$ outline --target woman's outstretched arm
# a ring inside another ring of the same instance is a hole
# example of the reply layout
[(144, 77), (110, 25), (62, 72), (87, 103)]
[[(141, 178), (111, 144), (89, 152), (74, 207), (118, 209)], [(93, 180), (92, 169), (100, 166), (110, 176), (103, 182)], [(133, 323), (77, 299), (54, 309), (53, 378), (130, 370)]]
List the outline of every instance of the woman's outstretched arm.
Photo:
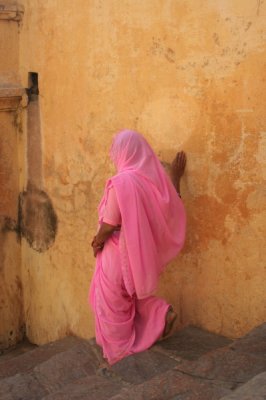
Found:
[(170, 174), (171, 179), (175, 187), (178, 194), (180, 195), (180, 180), (184, 173), (186, 165), (186, 155), (184, 151), (182, 151), (177, 153), (171, 165)]

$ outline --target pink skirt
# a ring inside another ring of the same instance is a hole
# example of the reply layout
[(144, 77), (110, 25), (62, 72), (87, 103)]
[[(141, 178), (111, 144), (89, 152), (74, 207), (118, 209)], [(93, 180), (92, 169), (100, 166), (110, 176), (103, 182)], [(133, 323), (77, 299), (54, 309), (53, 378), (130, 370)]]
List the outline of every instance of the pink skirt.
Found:
[(105, 244), (105, 248), (96, 256), (96, 267), (90, 288), (89, 300), (95, 314), (96, 340), (103, 350), (103, 355), (111, 365), (129, 355), (146, 350), (150, 347), (159, 339), (163, 332), (165, 325), (165, 320), (166, 314), (169, 308), (169, 304), (163, 299), (152, 296), (140, 300), (133, 296), (129, 296), (125, 288), (121, 266), (119, 247), (119, 234), (117, 231)]

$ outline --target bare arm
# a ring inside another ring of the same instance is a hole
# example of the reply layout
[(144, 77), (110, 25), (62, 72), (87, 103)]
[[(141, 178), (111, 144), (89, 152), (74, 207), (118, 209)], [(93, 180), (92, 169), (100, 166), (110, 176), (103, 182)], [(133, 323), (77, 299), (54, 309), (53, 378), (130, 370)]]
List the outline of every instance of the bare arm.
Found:
[(113, 232), (119, 229), (117, 226), (114, 226), (103, 222), (97, 234), (94, 238), (91, 244), (91, 245), (93, 248), (94, 256), (96, 256), (98, 252), (99, 251), (103, 249), (105, 241), (111, 236)]
[(186, 165), (186, 156), (185, 152), (182, 151), (177, 153), (171, 165), (170, 176), (173, 183), (178, 194), (180, 195), (180, 180), (184, 173)]
[(180, 181), (182, 176), (183, 176), (186, 164), (186, 156), (185, 152), (182, 151), (177, 153), (174, 159), (171, 164), (168, 163), (163, 161), (161, 162), (167, 173), (170, 177), (173, 184), (178, 194), (180, 195)]

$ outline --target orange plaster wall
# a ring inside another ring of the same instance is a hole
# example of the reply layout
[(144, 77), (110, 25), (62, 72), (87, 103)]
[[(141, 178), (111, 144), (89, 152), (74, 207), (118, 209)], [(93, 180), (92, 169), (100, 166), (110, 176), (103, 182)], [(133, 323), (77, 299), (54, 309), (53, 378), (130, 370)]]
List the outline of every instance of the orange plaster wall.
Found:
[(0, 211), (0, 351), (12, 345), (23, 338), (24, 330), (23, 302), (21, 276), (21, 261), (20, 244), (15, 232), (8, 231), (6, 221), (9, 221), (8, 225), (16, 226), (19, 188), (18, 147), (18, 133), (15, 124), (16, 119), (15, 112), (8, 112), (0, 111), (0, 182), (1, 188)]
[(5, 12), (5, 6), (10, 5), (8, 0), (0, 0), (0, 107), (0, 205), (0, 351), (16, 344), (23, 337), (24, 331), (23, 298), (21, 276), (21, 259), (20, 244), (15, 229), (17, 224), (20, 171), (19, 164), (19, 151), (22, 134), (20, 130), (20, 120), (18, 110), (18, 106), (21, 95), (19, 94), (20, 86), (18, 78), (19, 52), (18, 45), (19, 26), (16, 20), (8, 19), (8, 13)]
[(178, 1), (148, 0), (144, 2), (126, 1), (56, 1), (24, 0), (25, 14), (20, 36), (20, 70), (23, 83), (27, 87), (27, 73), (33, 71), (39, 73), (44, 185), (53, 202), (60, 223), (55, 245), (43, 254), (36, 253), (23, 243), (23, 267), (24, 297), (28, 336), (33, 342), (41, 343), (61, 337), (70, 332), (86, 337), (93, 336), (93, 317), (87, 306), (87, 293), (94, 266), (89, 244), (97, 223), (96, 210), (105, 181), (113, 171), (107, 156), (113, 133), (124, 127), (136, 128), (145, 135), (161, 159), (169, 162), (180, 147), (187, 151), (188, 163), (182, 187), (183, 197), (188, 216), (187, 241), (183, 252), (163, 274), (159, 291), (178, 309), (180, 325), (195, 324), (211, 331), (234, 337), (239, 336), (265, 320), (265, 264), (263, 260), (265, 244), (265, 190), (262, 185), (265, 155), (265, 31), (266, 3), (248, 0)]

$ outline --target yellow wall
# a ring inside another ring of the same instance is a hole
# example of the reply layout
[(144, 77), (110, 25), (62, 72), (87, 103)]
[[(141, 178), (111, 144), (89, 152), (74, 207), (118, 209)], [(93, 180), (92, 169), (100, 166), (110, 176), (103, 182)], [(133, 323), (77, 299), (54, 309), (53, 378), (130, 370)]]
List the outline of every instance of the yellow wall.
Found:
[(17, 129), (14, 125), (15, 117), (15, 111), (5, 111), (0, 108), (0, 185), (1, 189), (0, 210), (0, 350), (13, 345), (23, 337), (24, 331), (23, 300), (22, 294), (21, 271), (21, 258), (20, 245), (15, 232), (10, 230), (16, 228), (18, 199), (19, 189), (18, 146)]
[(93, 336), (93, 319), (87, 305), (87, 293), (94, 266), (90, 243), (96, 227), (96, 207), (101, 196), (105, 180), (113, 172), (107, 155), (113, 133), (124, 127), (137, 129), (144, 134), (163, 161), (170, 161), (177, 150), (183, 148), (188, 154), (188, 165), (182, 188), (188, 215), (187, 241), (184, 251), (163, 276), (160, 290), (178, 310), (181, 324), (191, 323), (212, 331), (235, 337), (241, 335), (265, 319), (265, 271), (262, 258), (265, 245), (265, 221), (262, 179), (265, 150), (263, 139), (265, 105), (265, 29), (266, 3), (249, 0), (177, 0), (147, 0), (143, 1), (93, 0), (60, 1), (24, 0), (25, 13), (20, 38), (20, 69), (23, 85), (27, 87), (29, 71), (39, 72), (44, 186), (52, 200), (59, 220), (59, 226), (55, 244), (46, 253), (38, 254), (23, 241), (23, 279), (27, 334), (32, 342), (41, 343), (61, 337), (70, 332), (86, 337)]
[(0, 0), (0, 121), (0, 244), (0, 351), (12, 345), (23, 338), (24, 330), (23, 299), (21, 277), (21, 257), (20, 244), (15, 231), (17, 226), (19, 186), (20, 175), (19, 160), (19, 151), (21, 144), (22, 133), (20, 129), (18, 108), (23, 92), (20, 86), (18, 75), (19, 55), (19, 30), (18, 21), (20, 17), (16, 6), (9, 6), (10, 1)]

